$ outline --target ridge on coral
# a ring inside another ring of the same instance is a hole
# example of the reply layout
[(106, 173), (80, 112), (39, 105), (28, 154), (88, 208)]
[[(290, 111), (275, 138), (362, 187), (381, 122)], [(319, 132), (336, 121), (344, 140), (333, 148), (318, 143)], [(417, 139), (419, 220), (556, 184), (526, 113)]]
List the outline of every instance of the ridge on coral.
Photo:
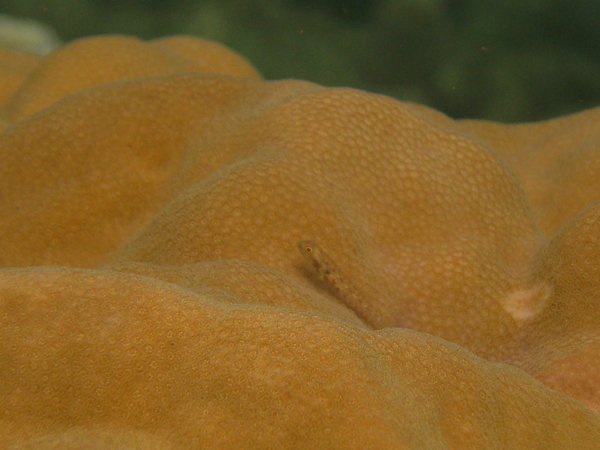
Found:
[(217, 43), (181, 36), (145, 42), (121, 35), (80, 39), (44, 57), (2, 52), (0, 100), (0, 447), (19, 448), (127, 448), (597, 448), (600, 437), (600, 126), (600, 108), (540, 123), (509, 125), (473, 120), (457, 121), (426, 107), (351, 89), (323, 87), (297, 80), (265, 81), (244, 58)]

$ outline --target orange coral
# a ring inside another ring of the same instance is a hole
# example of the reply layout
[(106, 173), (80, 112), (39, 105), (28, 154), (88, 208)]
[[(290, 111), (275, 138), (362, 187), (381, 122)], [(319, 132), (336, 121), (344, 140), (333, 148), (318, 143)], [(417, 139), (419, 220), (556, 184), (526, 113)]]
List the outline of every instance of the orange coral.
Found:
[(283, 448), (596, 448), (600, 438), (600, 311), (597, 303), (600, 274), (600, 109), (542, 123), (510, 126), (476, 121), (454, 121), (431, 109), (349, 89), (329, 89), (298, 81), (265, 82), (245, 60), (215, 43), (182, 37), (144, 43), (129, 37), (83, 39), (35, 62), (19, 55), (4, 57), (1, 153), (0, 157), (0, 337), (0, 445), (42, 448), (95, 444), (95, 448)]

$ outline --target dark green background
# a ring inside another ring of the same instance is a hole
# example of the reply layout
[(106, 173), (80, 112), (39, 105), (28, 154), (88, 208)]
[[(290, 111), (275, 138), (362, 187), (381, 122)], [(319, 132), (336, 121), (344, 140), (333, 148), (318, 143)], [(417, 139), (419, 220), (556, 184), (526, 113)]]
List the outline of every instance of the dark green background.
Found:
[(258, 0), (254, 1), (222, 0), (189, 1), (177, 0), (0, 0), (0, 12), (17, 16), (35, 18), (54, 27), (64, 40), (100, 33), (125, 33), (147, 38), (175, 34), (191, 34), (215, 39), (237, 50), (250, 59), (268, 79), (299, 78), (333, 86), (352, 86), (430, 105), (454, 117), (474, 117), (508, 121), (537, 120), (600, 105), (600, 0), (445, 0)]

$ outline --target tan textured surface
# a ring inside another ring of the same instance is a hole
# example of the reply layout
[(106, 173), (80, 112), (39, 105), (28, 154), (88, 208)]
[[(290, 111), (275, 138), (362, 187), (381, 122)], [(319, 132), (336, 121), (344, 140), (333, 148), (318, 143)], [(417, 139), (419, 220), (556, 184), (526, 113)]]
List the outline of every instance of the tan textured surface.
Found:
[[(354, 90), (328, 89), (300, 81), (264, 82), (250, 65), (222, 46), (184, 37), (146, 43), (122, 36), (82, 40), (36, 62), (5, 58), (22, 72), (20, 87), (3, 88), (0, 146), (0, 266), (0, 445), (21, 448), (358, 448), (597, 448), (600, 438), (600, 144), (600, 109), (538, 124), (511, 126), (473, 121), (454, 121), (430, 109)], [(15, 86), (15, 71), (0, 72)]]

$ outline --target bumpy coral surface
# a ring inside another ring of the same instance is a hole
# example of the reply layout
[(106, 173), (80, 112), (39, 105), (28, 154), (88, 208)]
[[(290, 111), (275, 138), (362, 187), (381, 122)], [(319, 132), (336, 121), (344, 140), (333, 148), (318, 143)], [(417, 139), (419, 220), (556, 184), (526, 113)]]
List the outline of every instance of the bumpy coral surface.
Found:
[(428, 108), (354, 90), (325, 88), (301, 81), (267, 82), (241, 57), (215, 43), (181, 37), (144, 42), (126, 37), (102, 37), (77, 41), (43, 58), (3, 52), (0, 56), (0, 266), (0, 446), (4, 448), (446, 448), (599, 448), (600, 439), (600, 109), (542, 123), (511, 126), (477, 121), (456, 121)]

